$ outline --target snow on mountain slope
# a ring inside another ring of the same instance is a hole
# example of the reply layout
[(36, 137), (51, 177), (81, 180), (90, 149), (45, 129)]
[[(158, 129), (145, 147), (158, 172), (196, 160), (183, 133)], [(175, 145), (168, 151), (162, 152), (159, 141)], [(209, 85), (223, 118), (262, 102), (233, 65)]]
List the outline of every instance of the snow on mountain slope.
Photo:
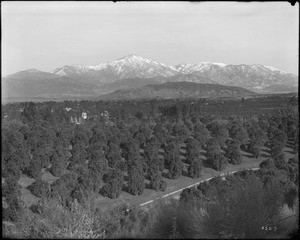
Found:
[(202, 62), (198, 64), (184, 64), (176, 65), (175, 68), (182, 73), (187, 74), (192, 73), (196, 71), (204, 72), (202, 71), (208, 70), (213, 66), (223, 67), (227, 66), (226, 64), (222, 63), (216, 63), (206, 62)]
[(119, 79), (136, 77), (141, 78), (150, 78), (159, 76), (164, 77), (173, 76), (179, 72), (166, 65), (147, 58), (145, 58), (132, 54), (114, 61), (110, 61), (106, 63), (95, 66), (89, 66), (89, 68), (103, 72), (107, 72)]
[(81, 65), (65, 65), (65, 66), (58, 68), (55, 69), (51, 71), (53, 73), (62, 76), (76, 76), (86, 74), (90, 72), (92, 70), (89, 67)]
[[(46, 85), (56, 85), (55, 89), (63, 83), (71, 87), (76, 84), (76, 93), (83, 89), (84, 84), (88, 85), (100, 94), (104, 86), (110, 89), (114, 89), (119, 87), (126, 88), (130, 88), (138, 81), (141, 86), (152, 80), (159, 83), (170, 82), (180, 82), (178, 81), (201, 83), (210, 83), (241, 87), (251, 90), (257, 91), (269, 87), (267, 91), (271, 91), (276, 88), (276, 91), (294, 89), (298, 84), (298, 76), (279, 70), (271, 66), (265, 66), (258, 64), (249, 65), (245, 64), (234, 65), (230, 64), (206, 62), (201, 62), (197, 64), (189, 64), (185, 63), (174, 66), (169, 66), (150, 59), (132, 54), (113, 61), (110, 61), (93, 66), (75, 65), (67, 65), (57, 68), (50, 72), (43, 72), (36, 69), (31, 69), (19, 72), (2, 78), (5, 81), (10, 81), (11, 86), (15, 86), (14, 81), (17, 82), (23, 80), (22, 84), (28, 81), (28, 85), (32, 84), (33, 80), (42, 82)], [(11, 87), (12, 91), (16, 87)]]
[(66, 65), (62, 67), (54, 69), (52, 72), (61, 76), (76, 77), (81, 77), (81, 81), (85, 81), (95, 83), (110, 83), (121, 79), (132, 78), (142, 78), (165, 77), (169, 77), (178, 74), (178, 71), (174, 67), (170, 67), (164, 64), (155, 61), (148, 58), (145, 58), (132, 54), (113, 61), (110, 61), (93, 66), (73, 65)]
[(278, 72), (286, 73), (286, 72), (275, 68), (271, 66), (263, 66), (266, 68), (270, 69), (272, 71), (280, 71)]
[(96, 84), (105, 84), (129, 78), (165, 78), (190, 74), (204, 78), (209, 79), (213, 82), (225, 85), (244, 87), (250, 89), (257, 89), (272, 85), (296, 85), (298, 81), (297, 76), (285, 72), (277, 69), (271, 66), (265, 66), (258, 64), (247, 65), (243, 64), (236, 65), (230, 64), (206, 62), (201, 62), (197, 64), (189, 64), (185, 63), (174, 66), (169, 66), (150, 59), (132, 54), (113, 61), (110, 61), (94, 66), (73, 65), (60, 67), (51, 72), (61, 76), (76, 77), (80, 77), (80, 81)]

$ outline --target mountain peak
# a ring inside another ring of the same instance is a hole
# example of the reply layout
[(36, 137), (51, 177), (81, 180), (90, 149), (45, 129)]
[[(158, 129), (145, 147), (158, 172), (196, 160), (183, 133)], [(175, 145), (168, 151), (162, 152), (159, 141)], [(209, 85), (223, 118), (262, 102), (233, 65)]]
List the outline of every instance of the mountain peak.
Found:
[(33, 68), (31, 69), (26, 70), (24, 71), (31, 72), (41, 72), (41, 71), (35, 68)]
[(7, 75), (6, 78), (28, 78), (28, 77), (33, 79), (37, 79), (47, 77), (51, 77), (55, 76), (54, 74), (47, 72), (43, 71), (33, 68), (31, 69), (29, 69), (23, 70), (13, 74)]
[(112, 62), (123, 61), (128, 61), (132, 62), (133, 61), (137, 61), (154, 62), (154, 61), (147, 58), (142, 57), (135, 54), (131, 54), (126, 56), (125, 56), (114, 61), (110, 61)]
[(15, 75), (16, 77), (16, 75), (27, 74), (42, 73), (44, 72), (37, 69), (33, 68), (32, 69), (28, 69), (20, 71), (16, 73), (9, 75), (11, 76)]
[(130, 54), (128, 55), (127, 55), (124, 57), (122, 58), (141, 58), (141, 57), (135, 54)]
[(287, 73), (286, 72), (278, 69), (271, 66), (263, 66), (266, 68), (270, 69), (272, 71), (278, 71), (283, 73)]
[(200, 64), (216, 65), (221, 66), (219, 67), (224, 67), (228, 65), (224, 63), (209, 62), (201, 62)]
[(51, 71), (51, 73), (53, 73), (57, 75), (64, 76), (75, 76), (79, 74), (83, 74), (88, 72), (90, 70), (89, 67), (83, 66), (85, 65), (74, 64), (72, 65), (65, 65), (59, 68), (57, 68)]

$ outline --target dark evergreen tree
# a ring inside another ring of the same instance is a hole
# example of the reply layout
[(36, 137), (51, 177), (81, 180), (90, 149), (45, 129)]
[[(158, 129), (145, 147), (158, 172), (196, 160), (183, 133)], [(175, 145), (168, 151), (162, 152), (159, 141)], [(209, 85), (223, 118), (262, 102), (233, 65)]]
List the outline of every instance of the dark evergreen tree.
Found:
[(157, 173), (157, 174), (152, 176), (150, 179), (150, 185), (151, 189), (158, 191), (165, 191), (167, 186), (167, 184), (163, 179), (161, 175)]
[(51, 189), (51, 196), (55, 199), (59, 200), (60, 203), (64, 206), (66, 206), (67, 202), (67, 200), (70, 196), (72, 192), (78, 184), (78, 176), (77, 174), (73, 172), (68, 172), (70, 173), (66, 173), (56, 180), (50, 185)]
[(171, 179), (178, 179), (182, 174), (183, 167), (183, 163), (179, 157), (179, 156), (180, 155), (175, 153), (172, 157), (171, 162), (168, 169), (169, 169), (168, 173), (168, 177)]
[(248, 133), (247, 132), (245, 128), (241, 127), (239, 127), (237, 131), (233, 136), (232, 138), (237, 140), (239, 141), (241, 145), (246, 145), (246, 144), (249, 139)]
[(130, 161), (128, 173), (129, 180), (128, 181), (128, 192), (133, 195), (141, 195), (144, 191), (145, 187), (144, 180), (144, 174), (143, 167), (139, 159), (132, 159)]
[(188, 169), (188, 173), (190, 177), (195, 178), (199, 178), (201, 175), (202, 165), (203, 167), (202, 160), (200, 158), (196, 157), (191, 161), (191, 163)]
[(154, 158), (158, 156), (159, 147), (159, 143), (157, 139), (155, 138), (157, 137), (153, 137), (147, 141), (144, 149), (144, 154), (146, 155), (147, 161), (147, 162), (151, 162)]
[(221, 147), (224, 147), (229, 136), (229, 130), (224, 127), (218, 127), (214, 134), (215, 134), (215, 137), (218, 141)]
[(36, 181), (31, 184), (28, 188), (30, 190), (32, 194), (39, 198), (48, 197), (50, 196), (50, 185), (46, 182), (40, 179), (37, 179)]
[(229, 144), (227, 148), (224, 156), (228, 159), (228, 162), (232, 164), (237, 165), (241, 164), (242, 160), (242, 155), (240, 149), (240, 142), (239, 140), (235, 140)]
[(175, 142), (171, 142), (167, 144), (164, 150), (165, 152), (164, 157), (165, 167), (168, 168), (173, 160), (173, 159), (178, 158), (179, 158), (179, 147), (177, 143)]
[(121, 160), (122, 160), (121, 158), (120, 147), (116, 144), (111, 141), (108, 142), (108, 147), (106, 151), (106, 159), (107, 157), (109, 167), (113, 168), (120, 164)]
[(221, 152), (220, 146), (217, 144), (213, 145), (210, 145), (207, 149), (207, 160), (212, 167), (214, 169), (218, 171), (219, 171), (223, 170), (226, 166), (228, 162), (227, 160)]
[(206, 143), (210, 137), (209, 131), (208, 130), (205, 125), (200, 122), (197, 122), (195, 126), (195, 138), (199, 143), (199, 144), (202, 148), (205, 147)]
[(166, 140), (169, 134), (167, 130), (162, 124), (158, 123), (159, 124), (156, 124), (153, 130), (153, 133), (156, 137), (160, 144), (161, 145), (166, 143)]
[(250, 140), (248, 146), (248, 150), (253, 154), (255, 158), (258, 158), (260, 156), (261, 150), (265, 143), (267, 138), (265, 133), (259, 128), (255, 129), (253, 129), (253, 132), (249, 133), (249, 136)]
[(287, 162), (285, 160), (285, 154), (282, 152), (279, 153), (274, 156), (274, 163), (276, 167), (276, 168), (280, 170), (280, 169), (287, 170)]
[(36, 179), (41, 176), (42, 164), (42, 162), (40, 160), (38, 155), (33, 154), (33, 158), (31, 160), (30, 164), (27, 169), (27, 174), (31, 177)]
[(184, 123), (185, 122), (180, 121), (178, 122), (177, 122), (173, 128), (173, 133), (175, 137), (177, 137), (180, 142), (184, 142), (188, 139), (190, 135), (190, 131), (189, 130)]
[(192, 163), (191, 162), (195, 157), (199, 157), (200, 155), (200, 146), (197, 140), (193, 139), (191, 139), (187, 141), (186, 148), (186, 158), (188, 163)]
[(76, 144), (72, 146), (71, 155), (70, 159), (69, 157), (70, 162), (68, 166), (68, 169), (72, 169), (75, 165), (80, 165), (85, 164), (88, 156), (87, 149), (82, 145), (80, 144)]
[(68, 158), (69, 158), (67, 150), (61, 146), (57, 146), (50, 158), (51, 166), (51, 172), (54, 176), (59, 177), (63, 175), (65, 171), (68, 164)]
[(114, 199), (114, 198), (118, 198), (121, 192), (123, 184), (123, 173), (118, 169), (113, 169), (115, 170), (110, 170), (104, 178), (104, 182), (106, 183), (103, 187), (101, 191), (103, 196), (108, 197)]
[(89, 160), (88, 167), (93, 173), (98, 174), (102, 177), (99, 178), (101, 178), (107, 173), (108, 169), (108, 162), (104, 155), (100, 155), (100, 153), (97, 157), (95, 156), (94, 156)]

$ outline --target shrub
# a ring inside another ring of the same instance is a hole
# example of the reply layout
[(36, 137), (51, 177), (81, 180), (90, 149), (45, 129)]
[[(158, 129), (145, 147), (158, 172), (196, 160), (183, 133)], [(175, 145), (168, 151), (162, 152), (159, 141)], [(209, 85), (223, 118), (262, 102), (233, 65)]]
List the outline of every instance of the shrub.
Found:
[(150, 186), (153, 190), (160, 191), (165, 191), (167, 186), (167, 183), (164, 181), (159, 173), (152, 175), (150, 179)]
[(104, 231), (101, 225), (95, 225), (95, 219), (92, 213), (83, 207), (79, 205), (74, 204), (70, 210), (65, 209), (58, 201), (51, 199), (53, 200), (45, 200), (43, 206), (43, 210), (41, 214), (33, 214), (28, 210), (22, 219), (17, 222), (17, 230), (16, 237), (21, 238), (27, 238), (31, 239), (38, 238), (59, 238), (57, 239), (66, 238), (105, 238), (106, 236)]
[(263, 162), (260, 163), (259, 167), (262, 169), (274, 170), (276, 168), (274, 162), (271, 158), (267, 158), (269, 159), (263, 161)]

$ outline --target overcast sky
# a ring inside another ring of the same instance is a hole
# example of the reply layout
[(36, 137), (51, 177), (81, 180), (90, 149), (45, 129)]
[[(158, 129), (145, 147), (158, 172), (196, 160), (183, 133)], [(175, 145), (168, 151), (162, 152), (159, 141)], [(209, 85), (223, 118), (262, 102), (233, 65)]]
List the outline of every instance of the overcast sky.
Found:
[(31, 68), (36, 68), (43, 71), (50, 71), (57, 67), (72, 64), (95, 65), (131, 54), (147, 57), (166, 64), (173, 65), (181, 63), (220, 62), (228, 64), (260, 64), (277, 68), (291, 73), (298, 74), (298, 68), (299, 8), (298, 2), (294, 7), (287, 2), (252, 2), (248, 3), (230, 2), (207, 2), (199, 3), (177, 2), (34, 2), (1, 2), (2, 32), (2, 71), (4, 75)]

